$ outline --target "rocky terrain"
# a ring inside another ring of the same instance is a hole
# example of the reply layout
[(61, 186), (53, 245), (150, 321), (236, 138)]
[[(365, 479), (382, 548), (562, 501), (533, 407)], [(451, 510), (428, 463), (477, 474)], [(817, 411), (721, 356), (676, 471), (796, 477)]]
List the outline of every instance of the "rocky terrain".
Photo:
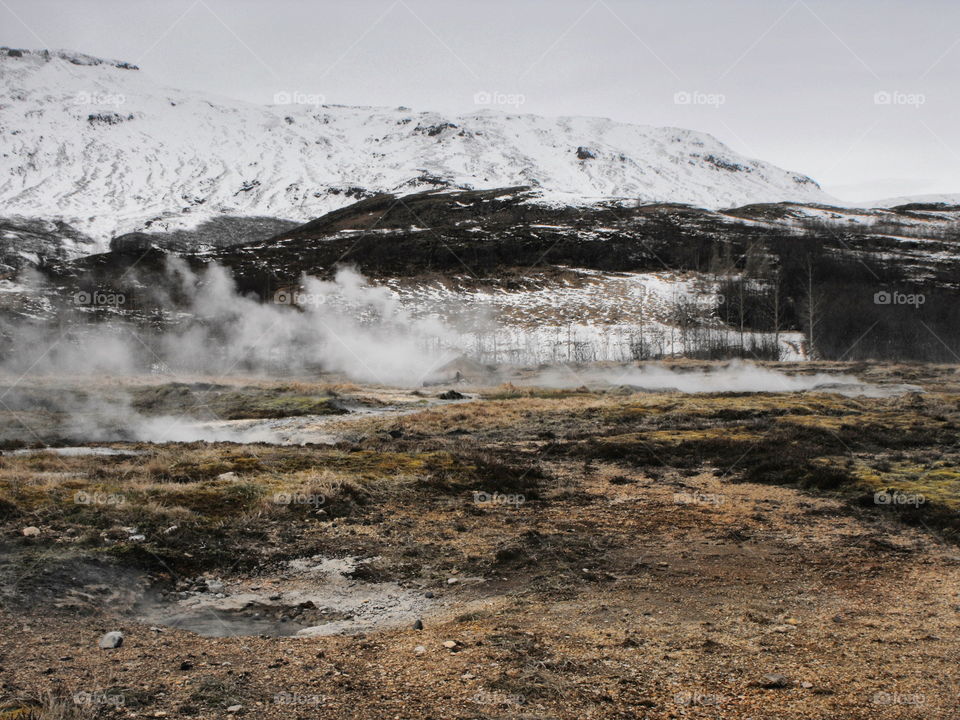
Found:
[[(788, 384), (816, 372), (892, 391), (872, 398), (849, 384), (850, 397), (822, 390), (691, 394), (595, 384), (584, 368), (580, 387), (548, 390), (531, 371), (490, 387), (465, 373), (460, 384), (416, 392), (304, 379), (294, 385), (259, 379), (129, 378), (99, 383), (47, 377), (4, 383), (4, 427), (29, 441), (7, 439), (0, 465), (2, 717), (61, 718), (186, 717), (345, 718), (763, 718), (947, 718), (955, 714), (960, 560), (955, 545), (960, 484), (957, 468), (958, 377), (956, 367), (808, 364), (798, 377), (790, 364), (764, 368)], [(144, 415), (180, 414), (201, 423), (222, 415), (222, 423), (276, 422), (279, 415), (334, 405), (338, 413), (299, 416), (306, 446), (267, 443), (130, 441), (84, 442), (83, 431), (64, 437), (63, 423), (90, 390), (105, 398), (123, 395)], [(687, 362), (672, 366), (678, 384), (703, 372), (721, 382), (720, 368)], [(73, 451), (23, 447), (65, 442)]]

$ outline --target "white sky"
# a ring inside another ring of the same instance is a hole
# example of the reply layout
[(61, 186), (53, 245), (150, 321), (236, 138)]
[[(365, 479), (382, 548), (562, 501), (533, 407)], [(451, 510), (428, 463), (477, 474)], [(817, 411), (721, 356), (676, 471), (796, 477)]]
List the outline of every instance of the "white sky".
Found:
[[(30, 48), (65, 48), (134, 62), (161, 83), (268, 104), (281, 91), (323, 94), (327, 102), (355, 105), (406, 105), (419, 110), (467, 113), (478, 109), (473, 96), (480, 91), (522, 94), (521, 111), (549, 115), (592, 115), (645, 124), (682, 126), (710, 132), (739, 151), (810, 175), (843, 200), (865, 200), (904, 194), (960, 192), (960, 1), (943, 0), (342, 0), (0, 0), (0, 44)], [(697, 99), (687, 104), (674, 100), (678, 92)]]

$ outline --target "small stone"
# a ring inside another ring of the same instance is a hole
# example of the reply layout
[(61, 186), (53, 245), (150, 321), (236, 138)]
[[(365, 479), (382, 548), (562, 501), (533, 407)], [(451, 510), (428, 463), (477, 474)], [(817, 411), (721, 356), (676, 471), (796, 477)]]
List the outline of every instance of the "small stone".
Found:
[(413, 624), (413, 629), (416, 630), (423, 630), (424, 625), (421, 619), (417, 619)]
[(804, 688), (805, 689), (809, 689), (813, 688), (813, 684), (811, 682), (807, 681), (803, 681), (800, 686)]
[(223, 582), (219, 580), (215, 579), (210, 580), (206, 581), (206, 588), (208, 592), (216, 594), (224, 592), (225, 586)]
[(779, 674), (771, 673), (763, 676), (759, 684), (761, 688), (774, 689), (780, 689), (789, 687), (793, 684), (786, 676)]
[(784, 620), (784, 623), (790, 625), (794, 626), (799, 625), (799, 621), (795, 618), (791, 617), (789, 617)]
[(459, 579), (455, 578), (450, 578), (446, 581), (448, 585), (452, 585), (457, 583)]
[(235, 705), (229, 706), (226, 710), (226, 712), (232, 714), (238, 713), (242, 709), (242, 705), (237, 704), (239, 705)]
[(22, 529), (22, 535), (26, 537), (35, 537), (40, 535), (41, 533), (40, 529), (34, 526), (29, 526)]
[(234, 472), (230, 472), (222, 473), (217, 476), (216, 479), (222, 481), (233, 481), (238, 479), (238, 475)]
[(449, 640), (444, 642), (443, 643), (443, 647), (447, 648), (448, 649), (452, 649), (456, 647), (457, 645), (456, 641)]
[(124, 639), (123, 633), (118, 631), (113, 631), (105, 634), (99, 639), (98, 646), (102, 649), (115, 649), (122, 646)]
[(422, 645), (419, 645), (414, 648), (414, 652), (417, 654), (422, 654), (426, 652), (426, 647)]
[[(431, 599), (435, 597), (434, 593), (431, 591), (429, 591), (425, 593), (424, 597), (428, 599)], [(960, 611), (960, 606), (958, 606), (958, 611)]]

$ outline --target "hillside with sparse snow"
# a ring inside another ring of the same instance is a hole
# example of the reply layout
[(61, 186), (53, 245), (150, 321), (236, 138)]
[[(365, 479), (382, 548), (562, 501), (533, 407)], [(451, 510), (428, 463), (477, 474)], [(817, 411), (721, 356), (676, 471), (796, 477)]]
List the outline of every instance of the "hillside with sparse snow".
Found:
[(157, 86), (147, 73), (127, 64), (66, 52), (1, 51), (0, 56), (0, 215), (62, 220), (92, 237), (101, 248), (113, 236), (134, 230), (187, 228), (221, 215), (276, 217), (302, 222), (380, 191), (403, 193), (442, 187), (466, 189), (529, 185), (541, 189), (543, 198), (577, 204), (613, 197), (679, 202), (714, 208), (775, 201), (824, 202), (831, 200), (812, 179), (736, 153), (711, 136), (689, 130), (629, 125), (598, 118), (553, 118), (483, 111), (457, 118), (406, 109), (295, 104), (263, 106)]

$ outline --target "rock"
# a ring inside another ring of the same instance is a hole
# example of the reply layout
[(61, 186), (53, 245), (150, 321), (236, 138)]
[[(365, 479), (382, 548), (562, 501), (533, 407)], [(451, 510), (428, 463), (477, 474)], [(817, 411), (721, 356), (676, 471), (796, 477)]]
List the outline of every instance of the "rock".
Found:
[(448, 585), (452, 585), (457, 583), (458, 582), (457, 578), (450, 578), (446, 581)]
[[(424, 597), (428, 599), (431, 599), (435, 597), (434, 593), (431, 591), (429, 591), (425, 593)], [(960, 611), (960, 606), (958, 606), (958, 611)]]
[(421, 619), (417, 619), (414, 623), (413, 625), (413, 629), (416, 630), (422, 630), (424, 626), (422, 621)]
[(443, 642), (443, 647), (448, 649), (452, 649), (457, 647), (457, 642), (455, 641), (450, 640)]
[(232, 714), (238, 713), (242, 709), (242, 705), (237, 704), (239, 705), (234, 705), (227, 707), (226, 712)]
[(584, 146), (579, 146), (576, 152), (578, 159), (584, 160), (596, 158), (596, 154), (588, 148)]
[(111, 252), (126, 253), (145, 253), (155, 247), (155, 237), (143, 232), (131, 232), (112, 238), (109, 245)]
[(800, 686), (804, 688), (805, 689), (809, 689), (813, 688), (813, 684), (811, 682), (807, 681), (803, 681)]
[(40, 529), (34, 526), (29, 526), (22, 529), (22, 535), (26, 537), (35, 537), (40, 535), (41, 533)]
[(422, 645), (419, 645), (414, 648), (414, 652), (417, 654), (422, 654), (426, 652), (426, 647)]
[(102, 649), (115, 649), (122, 646), (124, 639), (123, 633), (118, 631), (112, 631), (105, 634), (99, 639), (98, 646)]
[(778, 689), (787, 688), (792, 685), (792, 681), (784, 675), (774, 673), (763, 675), (759, 683), (759, 687), (770, 689)]
[(220, 474), (216, 477), (217, 480), (226, 481), (234, 481), (238, 479), (238, 475), (234, 472), (230, 471), (232, 472), (228, 472)]
[(455, 390), (452, 389), (438, 395), (437, 398), (444, 400), (459, 400), (467, 398), (465, 395)]

